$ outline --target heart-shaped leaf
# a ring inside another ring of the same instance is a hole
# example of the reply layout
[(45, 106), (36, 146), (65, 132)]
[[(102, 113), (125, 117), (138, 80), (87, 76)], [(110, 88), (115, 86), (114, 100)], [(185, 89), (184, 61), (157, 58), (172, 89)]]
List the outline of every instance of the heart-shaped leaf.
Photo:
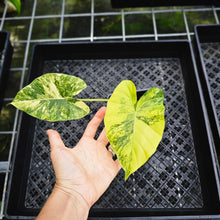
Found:
[(11, 104), (30, 115), (42, 120), (53, 121), (62, 121), (67, 120), (78, 119), (83, 117), (89, 113), (89, 107), (83, 102), (73, 98), (77, 94), (87, 87), (86, 83), (80, 78), (64, 74), (54, 73), (49, 73), (41, 76), (37, 78), (31, 83), (18, 92), (16, 96)]
[(117, 156), (121, 165), (125, 171), (125, 179), (127, 179), (130, 174), (134, 172), (146, 162), (156, 150), (157, 147), (162, 138), (163, 132), (165, 125), (164, 112), (165, 108), (163, 104), (163, 90), (158, 88), (153, 88), (144, 93), (137, 103), (136, 89), (134, 83), (128, 80), (124, 80), (118, 85), (114, 91), (107, 104), (107, 109), (104, 121), (106, 129), (107, 136), (111, 145)]

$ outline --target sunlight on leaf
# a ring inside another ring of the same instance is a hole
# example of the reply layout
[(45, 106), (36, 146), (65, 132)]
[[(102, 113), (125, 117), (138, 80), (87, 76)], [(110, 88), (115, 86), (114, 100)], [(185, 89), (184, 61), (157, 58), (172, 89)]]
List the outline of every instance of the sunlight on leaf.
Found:
[(163, 132), (165, 125), (164, 112), (165, 108), (163, 104), (163, 89), (153, 88), (144, 93), (137, 103), (136, 89), (134, 83), (128, 80), (124, 80), (118, 85), (114, 91), (107, 104), (107, 109), (104, 121), (106, 129), (107, 136), (111, 145), (117, 156), (121, 165), (125, 171), (125, 179), (126, 179), (149, 159), (156, 150), (157, 147), (162, 138)]
[(67, 120), (78, 119), (83, 117), (89, 113), (89, 107), (83, 102), (73, 98), (77, 94), (87, 87), (86, 83), (80, 78), (64, 74), (54, 73), (49, 73), (41, 76), (37, 78), (30, 84), (19, 91), (14, 99), (11, 104), (30, 115), (34, 117), (38, 118), (42, 120), (53, 121), (62, 121)]

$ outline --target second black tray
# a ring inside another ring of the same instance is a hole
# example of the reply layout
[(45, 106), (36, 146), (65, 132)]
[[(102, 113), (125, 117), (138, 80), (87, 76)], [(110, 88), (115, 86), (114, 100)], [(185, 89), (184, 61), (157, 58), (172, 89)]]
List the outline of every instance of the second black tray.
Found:
[(112, 7), (114, 8), (118, 8), (137, 7), (148, 7), (165, 6), (177, 6), (196, 5), (214, 5), (219, 6), (220, 4), (219, 0), (111, 0)]
[(220, 162), (220, 25), (197, 25), (195, 29), (196, 42), (198, 54), (198, 58), (200, 70), (199, 72), (204, 92), (204, 95), (208, 112), (210, 125), (211, 126), (215, 147), (219, 162)]
[[(77, 76), (85, 80), (88, 86), (80, 95), (81, 98), (107, 98), (122, 79), (130, 79), (135, 83), (138, 90), (147, 89), (155, 86), (164, 89), (166, 112), (165, 111), (166, 125), (163, 138), (156, 152), (146, 164), (124, 181), (124, 173), (122, 169), (109, 188), (91, 209), (90, 216), (99, 219), (103, 217), (110, 218), (130, 217), (161, 218), (167, 219), (220, 217), (219, 184), (210, 136), (203, 110), (204, 103), (201, 94), (191, 46), (187, 41), (165, 41), (153, 42), (128, 42), (124, 43), (116, 42), (105, 43), (63, 44), (40, 44), (35, 47), (29, 74), (29, 82), (42, 74), (50, 72), (60, 72)], [(37, 120), (23, 113), (17, 145), (15, 151), (7, 198), (5, 215), (9, 218), (34, 218), (41, 208), (52, 190), (55, 181), (55, 177), (50, 158), (50, 149), (46, 130), (50, 127), (59, 131), (67, 147), (73, 147), (80, 139), (88, 122), (94, 114), (103, 104), (90, 104), (91, 115), (79, 120), (53, 123)]]

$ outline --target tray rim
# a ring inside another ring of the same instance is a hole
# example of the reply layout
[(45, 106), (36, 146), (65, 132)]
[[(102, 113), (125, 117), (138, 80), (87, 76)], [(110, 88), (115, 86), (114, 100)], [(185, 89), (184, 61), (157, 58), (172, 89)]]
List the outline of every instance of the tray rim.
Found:
[[(155, 43), (159, 45), (159, 43), (169, 43), (167, 42), (174, 43), (178, 43), (183, 42), (181, 43), (186, 43), (189, 45), (189, 49), (192, 57), (192, 61), (194, 72), (195, 70), (196, 83), (198, 87), (199, 96), (200, 102), (203, 110), (204, 112), (204, 102), (203, 97), (201, 93), (201, 88), (195, 63), (195, 59), (194, 59), (192, 47), (191, 43), (187, 40), (165, 40), (161, 41), (138, 41), (120, 42), (116, 41), (106, 42), (88, 42), (80, 43), (82, 42), (77, 42), (71, 43), (73, 42), (57, 43), (44, 43), (36, 44), (34, 47), (31, 58), (31, 62), (27, 79), (28, 82), (30, 79), (30, 75), (34, 67), (33, 62), (34, 56), (36, 55), (35, 52), (36, 51), (38, 47), (45, 46), (53, 46), (74, 45), (95, 45), (108, 44), (108, 45), (112, 43), (115, 44), (124, 44), (122, 45), (129, 44), (134, 44), (146, 43), (150, 44), (151, 43)], [(204, 118), (205, 126), (211, 154), (213, 168), (215, 174), (216, 182), (219, 183), (219, 179), (216, 176), (216, 170), (214, 165), (215, 161), (215, 159), (213, 156), (213, 150), (210, 144), (211, 142), (210, 136), (209, 129), (207, 129), (207, 120), (205, 114), (203, 114)], [(14, 160), (12, 160), (13, 164), (13, 169), (11, 170), (14, 170), (14, 166), (16, 153), (17, 149), (17, 143), (16, 145), (16, 149), (14, 155)], [(170, 220), (171, 218), (176, 219), (181, 218), (185, 215), (180, 215), (182, 216), (171, 216)], [(11, 182), (13, 172), (11, 172), (10, 176), (9, 189), (11, 188)], [(7, 200), (7, 207), (10, 193), (8, 189)], [(212, 215), (211, 214), (212, 218), (218, 217), (219, 219), (220, 215), (220, 214), (216, 215)], [(206, 218), (210, 216), (210, 215), (202, 215), (200, 218)], [(7, 214), (6, 211), (6, 207), (5, 209), (5, 213), (7, 217), (11, 217), (13, 218), (13, 216)], [(154, 215), (155, 219), (158, 217), (158, 219), (165, 218), (163, 217), (155, 216)], [(21, 125), (21, 121), (20, 120), (19, 127), (19, 134), (20, 132)], [(220, 198), (220, 191), (218, 187), (218, 195)], [(191, 215), (187, 215), (189, 218), (193, 217)], [(20, 117), (21, 119), (23, 114), (21, 114)], [(196, 208), (192, 210), (195, 212)], [(18, 218), (18, 216), (14, 217), (14, 218)], [(29, 217), (30, 219), (30, 216), (26, 217), (28, 218)], [(18, 143), (18, 139), (17, 137), (17, 141)], [(166, 209), (169, 210), (170, 208)], [(182, 210), (186, 210), (186, 207), (185, 209)], [(156, 210), (155, 207), (154, 210)], [(178, 209), (173, 209), (176, 210)]]
[(158, 0), (111, 0), (111, 4), (113, 8), (119, 8), (138, 7), (149, 7), (168, 6), (180, 6), (199, 5), (212, 5), (219, 6), (220, 4), (217, 0), (211, 0), (211, 4), (209, 0), (202, 0), (202, 4), (200, 0), (194, 0), (194, 2), (191, 0), (184, 0), (180, 1), (176, 0), (168, 0), (164, 1)]
[(5, 41), (4, 43), (3, 41), (4, 46), (3, 49), (4, 53), (3, 55), (5, 56), (4, 60), (2, 64), (2, 66), (0, 66), (0, 89), (2, 94), (0, 94), (0, 112), (2, 107), (3, 101), (3, 95), (5, 90), (6, 84), (8, 78), (8, 74), (6, 74), (9, 69), (10, 68), (13, 51), (13, 47), (11, 46), (10, 37), (10, 33), (11, 32), (3, 30), (5, 31), (0, 31), (0, 38), (3, 37)]

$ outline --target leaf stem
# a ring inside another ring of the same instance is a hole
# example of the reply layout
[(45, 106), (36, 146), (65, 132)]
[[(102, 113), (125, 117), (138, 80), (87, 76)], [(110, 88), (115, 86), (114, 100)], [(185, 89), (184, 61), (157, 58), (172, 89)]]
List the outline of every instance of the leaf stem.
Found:
[(76, 100), (82, 101), (86, 101), (91, 102), (95, 101), (100, 102), (106, 102), (109, 100), (107, 99), (78, 99)]

